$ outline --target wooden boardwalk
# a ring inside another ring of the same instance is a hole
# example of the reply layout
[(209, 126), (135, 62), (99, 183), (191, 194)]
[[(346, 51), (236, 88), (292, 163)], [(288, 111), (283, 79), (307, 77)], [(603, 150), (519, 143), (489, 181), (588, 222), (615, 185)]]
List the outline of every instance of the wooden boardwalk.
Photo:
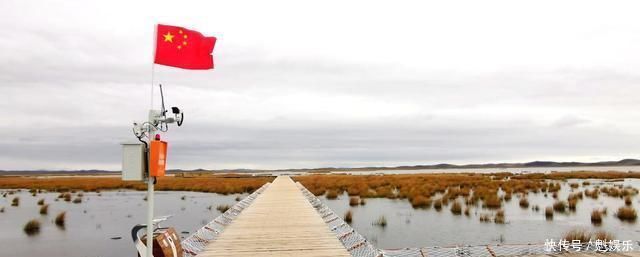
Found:
[(205, 250), (197, 255), (203, 257), (226, 256), (247, 256), (256, 257), (260, 256), (341, 257), (351, 256), (334, 234), (329, 229), (318, 213), (308, 201), (293, 181), (287, 176), (278, 176), (268, 188), (223, 231), (219, 237), (208, 245)]

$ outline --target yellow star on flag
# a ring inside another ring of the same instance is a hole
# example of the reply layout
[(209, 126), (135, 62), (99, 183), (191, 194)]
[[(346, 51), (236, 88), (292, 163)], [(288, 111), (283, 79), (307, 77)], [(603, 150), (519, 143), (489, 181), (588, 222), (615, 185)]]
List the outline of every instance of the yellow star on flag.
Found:
[(174, 34), (173, 36), (170, 32), (166, 32), (168, 33), (162, 36), (164, 36), (164, 42), (172, 42), (172, 40), (174, 36)]

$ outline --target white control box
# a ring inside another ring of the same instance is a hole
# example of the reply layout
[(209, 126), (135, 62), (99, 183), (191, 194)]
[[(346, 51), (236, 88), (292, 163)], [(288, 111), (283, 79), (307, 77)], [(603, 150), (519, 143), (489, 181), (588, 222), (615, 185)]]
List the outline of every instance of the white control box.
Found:
[(143, 143), (137, 142), (130, 143), (122, 143), (123, 158), (122, 159), (122, 181), (143, 181), (146, 167), (145, 162), (145, 147)]

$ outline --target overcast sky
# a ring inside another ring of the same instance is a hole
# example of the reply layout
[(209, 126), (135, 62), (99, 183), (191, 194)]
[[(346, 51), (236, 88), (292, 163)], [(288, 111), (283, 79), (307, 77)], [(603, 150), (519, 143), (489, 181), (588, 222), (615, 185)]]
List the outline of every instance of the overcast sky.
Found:
[(53, 1), (0, 0), (0, 4), (0, 161), (0, 169), (120, 169), (120, 142), (136, 140), (130, 131), (133, 120), (144, 121), (150, 104), (150, 82), (154, 24), (161, 23), (187, 27), (219, 38), (214, 52), (216, 70), (192, 71), (156, 66), (155, 81), (164, 85), (167, 105), (181, 107), (185, 112), (185, 123), (181, 128), (172, 127), (164, 137), (169, 140), (169, 168), (293, 168), (454, 163), (516, 162), (538, 160), (575, 161), (596, 161), (640, 157), (640, 4), (636, 1), (368, 1)]

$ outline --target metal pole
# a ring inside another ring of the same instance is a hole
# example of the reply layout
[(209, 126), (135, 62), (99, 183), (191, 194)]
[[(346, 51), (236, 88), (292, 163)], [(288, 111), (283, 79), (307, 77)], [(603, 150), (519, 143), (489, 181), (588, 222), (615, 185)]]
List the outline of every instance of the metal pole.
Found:
[(154, 201), (154, 183), (155, 177), (149, 177), (147, 182), (148, 188), (147, 193), (148, 195), (147, 200), (148, 204), (147, 217), (147, 227), (146, 236), (147, 234), (146, 243), (147, 246), (146, 251), (146, 256), (151, 257), (153, 248), (153, 224)]
[[(153, 226), (154, 204), (154, 187), (155, 177), (150, 177), (149, 163), (147, 163), (147, 200), (148, 205), (147, 212), (147, 225), (146, 236), (147, 234), (146, 243), (146, 252), (145, 257), (152, 257), (153, 249)], [(150, 109), (153, 110), (154, 84), (154, 66), (155, 68), (154, 60), (152, 60), (151, 75), (151, 92)], [(150, 150), (151, 142), (155, 136), (155, 129), (151, 126), (149, 126), (148, 141), (148, 154), (150, 154)], [(154, 31), (152, 41), (153, 49), (153, 54), (152, 58), (155, 58), (156, 47), (157, 33), (157, 24), (154, 28)], [(150, 118), (149, 123), (153, 122)], [(147, 162), (150, 160), (148, 155)]]

